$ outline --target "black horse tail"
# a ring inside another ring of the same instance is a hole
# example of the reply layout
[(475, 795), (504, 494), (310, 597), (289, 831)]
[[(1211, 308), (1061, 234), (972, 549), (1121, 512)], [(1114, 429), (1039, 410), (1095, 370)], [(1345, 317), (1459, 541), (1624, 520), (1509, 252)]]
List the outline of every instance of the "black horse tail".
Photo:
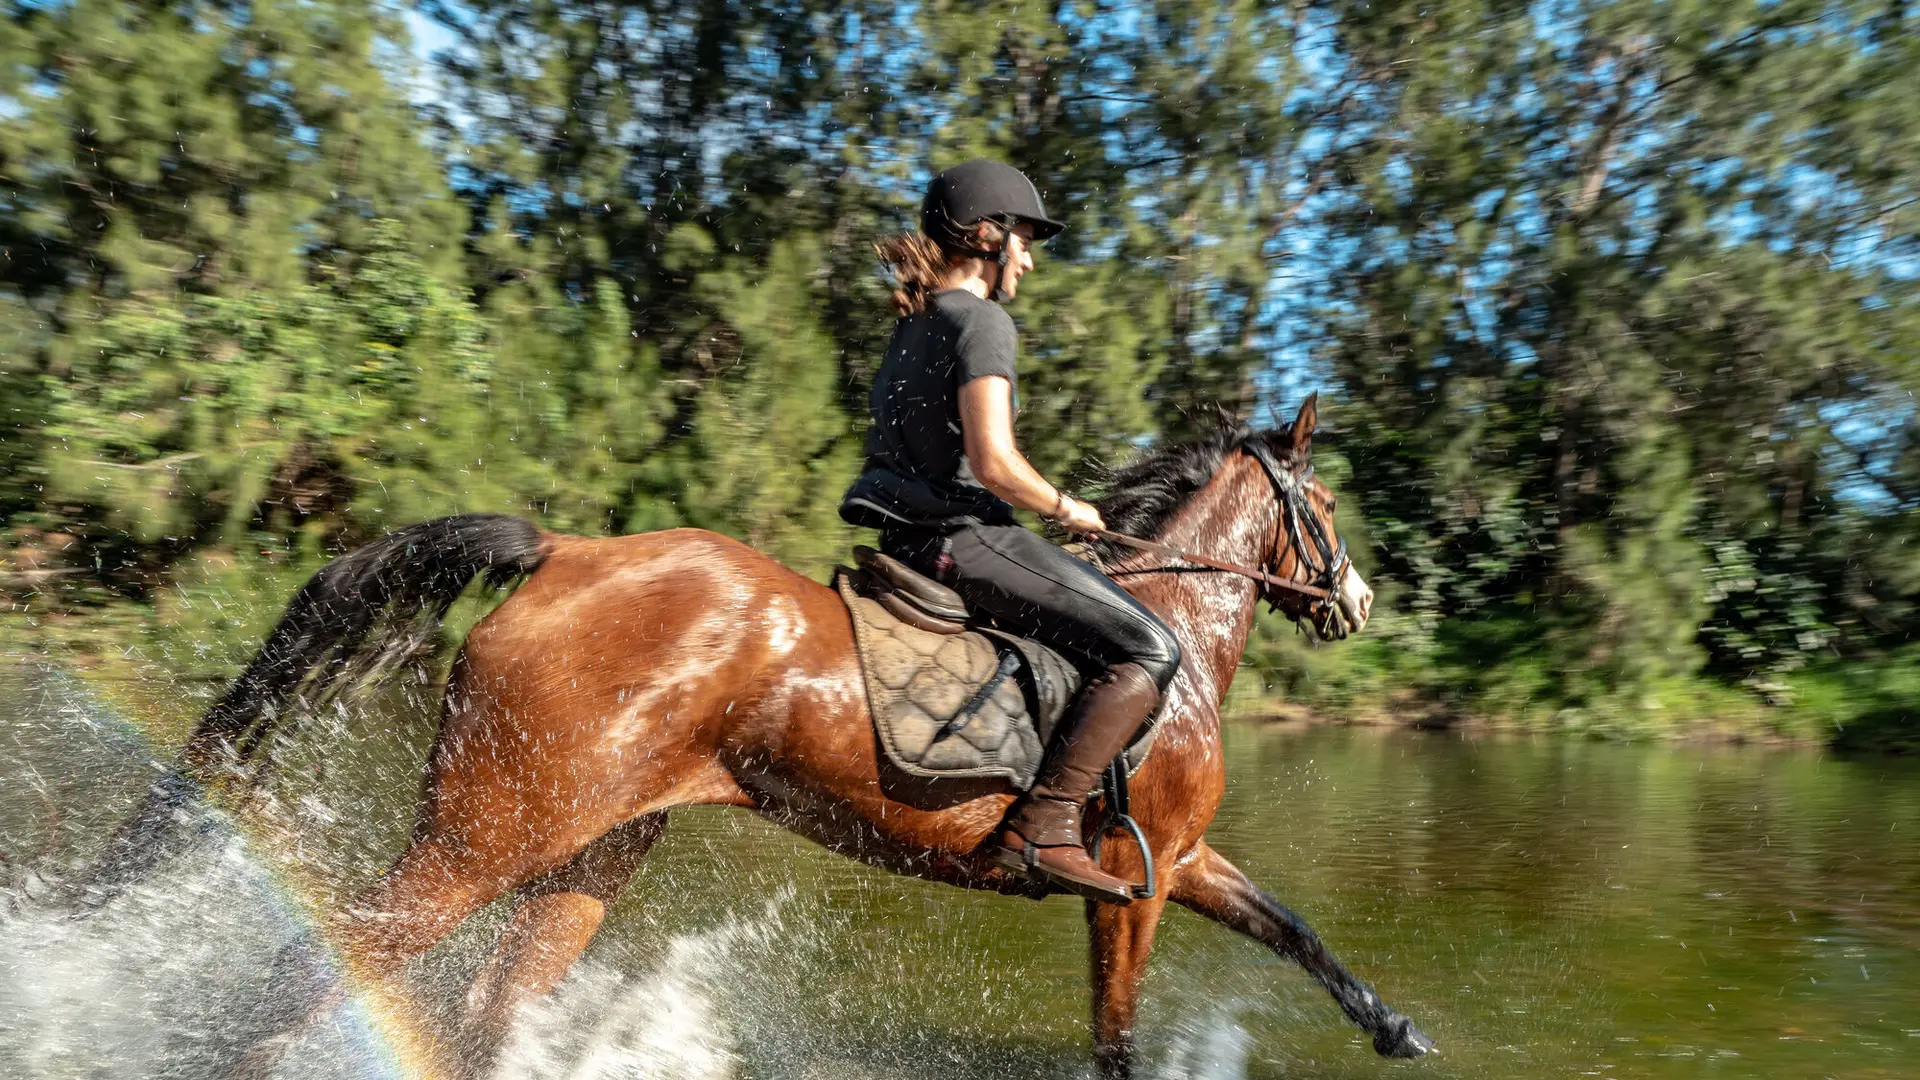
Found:
[(333, 561), (312, 576), (298, 592), (252, 662), (202, 718), (183, 752), (182, 763), (191, 778), (204, 783), (224, 765), (246, 763), (280, 714), (298, 697), (321, 699), (340, 684), (384, 672), (436, 628), (444, 614), (476, 576), (485, 575), (496, 588), (536, 569), (546, 556), (543, 532), (526, 519), (501, 514), (466, 514), (410, 525)]
[(344, 684), (373, 679), (413, 653), (433, 635), (446, 611), (475, 578), (485, 574), (488, 584), (500, 588), (540, 567), (547, 554), (546, 534), (524, 518), (498, 514), (464, 514), (408, 526), (337, 559), (316, 572), (297, 593), (253, 660), (201, 719), (175, 766), (153, 783), (137, 813), (124, 824), (83, 886), (83, 906), (97, 908), (148, 874), (191, 837), (180, 835), (181, 811), (216, 777), (247, 764), (277, 720), (301, 701), (321, 701)]

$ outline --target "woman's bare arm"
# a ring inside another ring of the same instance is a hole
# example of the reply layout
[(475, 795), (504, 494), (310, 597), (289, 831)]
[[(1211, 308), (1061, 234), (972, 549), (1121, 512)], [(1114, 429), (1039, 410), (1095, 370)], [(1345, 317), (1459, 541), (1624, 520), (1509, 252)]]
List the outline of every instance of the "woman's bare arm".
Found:
[(987, 489), (1014, 506), (1052, 517), (1073, 531), (1084, 532), (1105, 528), (1095, 508), (1060, 492), (1034, 469), (1017, 447), (1014, 440), (1011, 383), (1002, 376), (985, 376), (967, 381), (960, 389), (959, 405), (966, 456), (974, 477)]

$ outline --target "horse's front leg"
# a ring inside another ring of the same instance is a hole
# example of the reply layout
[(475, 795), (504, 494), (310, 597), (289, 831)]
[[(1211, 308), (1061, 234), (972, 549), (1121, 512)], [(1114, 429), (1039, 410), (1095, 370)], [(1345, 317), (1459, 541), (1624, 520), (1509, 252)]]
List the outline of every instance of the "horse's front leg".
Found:
[(1123, 1080), (1131, 1076), (1134, 1047), (1133, 1028), (1138, 1007), (1139, 989), (1165, 903), (1164, 889), (1160, 896), (1122, 906), (1092, 901), (1086, 904), (1090, 932), (1093, 1003), (1093, 1037), (1095, 1057), (1101, 1080)]
[(1383, 1056), (1413, 1058), (1435, 1051), (1434, 1043), (1406, 1018), (1380, 1000), (1372, 989), (1346, 969), (1327, 949), (1305, 921), (1253, 884), (1237, 867), (1203, 843), (1177, 867), (1171, 899), (1197, 913), (1239, 931), (1300, 964), (1324, 986), (1352, 1021), (1372, 1035), (1375, 1050)]

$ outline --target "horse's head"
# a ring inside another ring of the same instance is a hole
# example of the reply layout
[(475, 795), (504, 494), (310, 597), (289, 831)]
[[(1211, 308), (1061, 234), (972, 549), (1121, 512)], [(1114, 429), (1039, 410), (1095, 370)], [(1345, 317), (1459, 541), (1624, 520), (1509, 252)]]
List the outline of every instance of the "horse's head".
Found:
[(1369, 618), (1373, 594), (1352, 563), (1335, 526), (1335, 495), (1315, 476), (1311, 461), (1311, 443), (1317, 424), (1317, 394), (1308, 397), (1288, 430), (1253, 434), (1244, 445), (1266, 471), (1279, 504), (1276, 528), (1265, 558), (1273, 575), (1327, 591), (1325, 599), (1271, 586), (1263, 586), (1263, 595), (1274, 607), (1324, 640), (1339, 640), (1363, 628)]

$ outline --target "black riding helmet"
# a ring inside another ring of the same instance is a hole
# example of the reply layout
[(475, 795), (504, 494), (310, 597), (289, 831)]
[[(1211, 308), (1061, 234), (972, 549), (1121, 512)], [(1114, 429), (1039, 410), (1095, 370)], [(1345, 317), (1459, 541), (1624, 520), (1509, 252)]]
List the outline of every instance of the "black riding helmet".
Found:
[[(976, 247), (972, 227), (982, 221), (992, 221), (1010, 229), (1021, 221), (1032, 226), (1036, 242), (1059, 234), (1066, 226), (1048, 216), (1036, 188), (1024, 174), (1009, 165), (985, 159), (975, 159), (953, 167), (932, 178), (921, 207), (921, 230), (944, 248), (960, 254), (996, 260), (1003, 272), (1011, 257), (1011, 236), (997, 252)], [(1008, 298), (996, 280), (995, 299), (1003, 302)]]

